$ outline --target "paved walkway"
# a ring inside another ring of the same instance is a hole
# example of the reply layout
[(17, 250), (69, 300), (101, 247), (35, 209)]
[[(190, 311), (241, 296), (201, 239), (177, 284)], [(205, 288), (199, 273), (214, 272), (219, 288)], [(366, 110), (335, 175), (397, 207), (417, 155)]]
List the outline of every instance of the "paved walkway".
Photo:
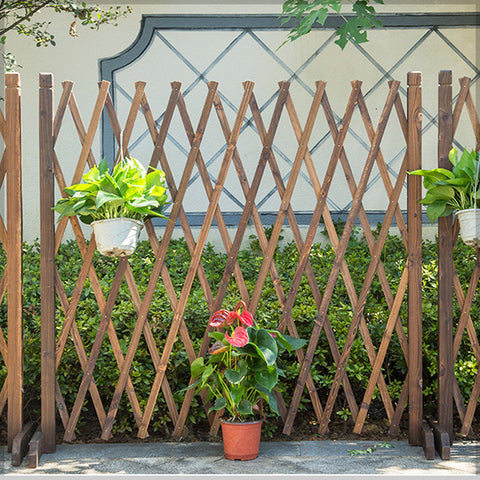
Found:
[(5, 447), (0, 447), (0, 474), (6, 478), (14, 478), (18, 476), (62, 475), (75, 476), (115, 474), (115, 476), (152, 475), (171, 477), (175, 474), (188, 477), (205, 475), (220, 477), (227, 475), (235, 475), (237, 479), (254, 475), (299, 478), (305, 475), (309, 478), (326, 475), (349, 475), (440, 476), (461, 476), (465, 478), (480, 475), (480, 442), (456, 442), (452, 447), (451, 461), (443, 461), (437, 457), (433, 462), (425, 460), (421, 447), (411, 447), (404, 441), (389, 442), (393, 448), (378, 448), (370, 453), (351, 455), (351, 450), (365, 450), (379, 443), (372, 441), (319, 441), (289, 442), (262, 442), (259, 458), (245, 462), (225, 460), (221, 443), (155, 443), (58, 445), (56, 453), (43, 455), (39, 466), (36, 470), (27, 468), (25, 464), (19, 467), (12, 467)]

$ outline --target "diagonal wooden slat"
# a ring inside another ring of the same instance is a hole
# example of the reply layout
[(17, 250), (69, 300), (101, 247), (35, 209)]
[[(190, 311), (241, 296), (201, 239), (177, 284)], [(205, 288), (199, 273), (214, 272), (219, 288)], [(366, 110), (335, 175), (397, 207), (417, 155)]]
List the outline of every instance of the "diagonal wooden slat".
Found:
[[(228, 171), (235, 147), (245, 115), (248, 104), (253, 88), (253, 83), (249, 82), (242, 99), (235, 123), (216, 182), (215, 187), (209, 199), (210, 201), (195, 249), (192, 255), (192, 260), (179, 299), (177, 307), (174, 313), (174, 319), (170, 330), (162, 357), (163, 362), (166, 354), (170, 355), (171, 345), (167, 349), (169, 338), (171, 343), (180, 325), (183, 321), (182, 316), (190, 290), (201, 260), (201, 255), (204, 248), (214, 215), (218, 208), (219, 199), (222, 192), (225, 179)], [(153, 403), (149, 401), (158, 391), (158, 386), (161, 382), (164, 373), (162, 370), (156, 377), (152, 389), (152, 393), (147, 404), (145, 411), (146, 419), (153, 409)], [(195, 162), (198, 163), (199, 151), (199, 146), (195, 146), (196, 135), (192, 147), (195, 151)], [(213, 100), (209, 104), (210, 110), (218, 90), (213, 91)], [(179, 102), (179, 107), (181, 111), (181, 105)], [(178, 323), (175, 322), (176, 317)], [(178, 436), (178, 429), (176, 433)]]
[(68, 424), (65, 430), (64, 441), (71, 441), (73, 437), (75, 427), (78, 421), (85, 396), (88, 389), (93, 378), (93, 373), (108, 326), (111, 319), (111, 315), (115, 302), (126, 268), (128, 261), (127, 257), (119, 259), (119, 266), (112, 284), (105, 309), (103, 313), (85, 370), (70, 417)]
[[(285, 322), (284, 317), (292, 310), (298, 289), (320, 220), (326, 205), (327, 196), (345, 139), (356, 102), (360, 90), (361, 82), (354, 82), (352, 85), (352, 92), (349, 99), (338, 137), (336, 138), (334, 147), (325, 175), (323, 185), (314, 210), (302, 251), (294, 274), (284, 310), (282, 316), (281, 323)], [(293, 423), (301, 398), (316, 346), (314, 348), (312, 344), (317, 342), (321, 330), (317, 321), (314, 326), (301, 371), (297, 380), (297, 384), (294, 392), (284, 427), (284, 433), (289, 435), (293, 427)], [(325, 293), (319, 309), (320, 310), (325, 301)]]
[[(125, 385), (126, 380), (147, 314), (153, 296), (154, 288), (164, 261), (166, 252), (183, 199), (193, 167), (195, 163), (213, 102), (214, 95), (218, 85), (214, 82), (209, 82), (209, 89), (195, 137), (195, 141), (188, 157), (187, 162), (174, 203), (170, 217), (153, 269), (150, 281), (145, 294), (138, 320), (132, 335), (130, 343), (114, 394), (102, 434), (102, 439), (108, 439), (111, 434), (111, 430)], [(156, 398), (154, 392), (159, 390), (162, 383), (171, 349), (181, 321), (181, 317), (187, 300), (186, 295), (180, 296), (161, 360), (160, 370), (155, 379), (151, 394), (144, 413), (145, 418), (149, 418), (154, 406), (154, 401), (150, 399)], [(191, 263), (187, 276), (191, 277), (185, 283), (182, 291), (189, 291), (198, 267), (200, 255), (197, 255), (197, 261)], [(161, 146), (163, 143), (169, 126), (165, 125), (166, 114), (160, 130)], [(177, 102), (178, 94), (171, 106), (171, 114)], [(172, 85), (173, 89), (179, 91), (179, 85)], [(199, 253), (203, 247), (199, 240), (197, 248), (201, 247)], [(214, 213), (210, 204), (210, 216)]]
[(323, 96), (325, 89), (325, 82), (317, 82), (315, 95), (311, 105), (309, 114), (299, 144), (284, 194), (281, 199), (281, 204), (272, 230), (268, 247), (264, 257), (251, 300), (252, 310), (255, 310), (260, 298), (264, 283), (267, 276), (268, 272), (283, 225), (286, 211), (289, 205), (305, 154), (308, 148), (308, 144)]
[[(223, 297), (228, 285), (235, 261), (235, 257), (238, 252), (245, 233), (246, 226), (251, 215), (259, 187), (278, 126), (282, 110), (284, 106), (289, 87), (288, 82), (282, 82), (270, 125), (262, 150), (251, 185), (250, 190), (245, 202), (245, 206), (238, 226), (227, 263), (217, 292), (217, 296)], [(252, 112), (259, 109), (253, 94), (250, 99), (250, 108)], [(249, 306), (250, 310), (254, 310)]]
[[(359, 296), (357, 306), (344, 346), (340, 360), (337, 365), (337, 369), (325, 407), (323, 418), (319, 426), (319, 433), (325, 433), (329, 419), (333, 410), (335, 401), (343, 374), (363, 311), (368, 293), (380, 260), (380, 256), (398, 200), (402, 186), (399, 176), (394, 194), (395, 198), (390, 199), (390, 203), (372, 255), (372, 259), (366, 274), (362, 290)], [(343, 257), (345, 253), (348, 238), (352, 231), (354, 220), (360, 208), (362, 199), (374, 161), (378, 154), (380, 144), (399, 86), (399, 82), (393, 82), (389, 92), (385, 106), (382, 112), (372, 146), (365, 163), (365, 167), (353, 200), (353, 204), (346, 223), (339, 249)], [(331, 292), (325, 293), (324, 299), (331, 296)], [(335, 272), (329, 279), (329, 284), (331, 279), (336, 278)], [(334, 272), (338, 269), (334, 268)]]
[[(363, 314), (362, 316), (359, 328), (366, 348), (370, 363), (373, 366), (376, 354)], [(363, 228), (364, 235), (371, 253), (373, 253), (375, 241), (366, 213), (362, 205), (360, 205), (359, 216), (361, 224)], [(348, 185), (353, 197), (357, 188), (353, 173), (348, 162), (344, 149), (342, 149), (340, 159)], [(380, 281), (388, 305), (391, 310), (393, 303), (393, 296), (390, 289), (388, 280), (384, 270), (381, 260), (378, 265), (378, 273)], [(379, 388), (386, 410), (388, 418), (391, 420), (393, 415), (393, 408), (383, 376), (379, 378)], [(354, 308), (358, 301), (356, 292), (350, 277), (346, 264), (342, 264), (342, 276), (349, 293), (349, 297)], [(336, 139), (338, 135), (338, 131), (332, 110), (326, 98), (323, 104), (326, 117), (330, 127), (332, 138)], [(363, 99), (361, 91), (358, 98), (359, 103), (359, 110), (366, 125), (367, 132), (372, 143), (374, 138), (374, 132), (373, 127), (365, 116), (368, 112), (365, 105), (360, 106)], [(400, 321), (396, 324), (397, 330), (405, 356), (407, 356), (407, 343), (404, 331)], [(336, 232), (334, 228), (329, 230), (336, 236)]]

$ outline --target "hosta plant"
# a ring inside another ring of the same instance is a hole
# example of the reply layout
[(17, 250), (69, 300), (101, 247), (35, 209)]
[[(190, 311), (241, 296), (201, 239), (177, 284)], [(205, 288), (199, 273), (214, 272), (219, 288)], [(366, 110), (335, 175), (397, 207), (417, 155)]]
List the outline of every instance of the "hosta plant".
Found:
[(78, 215), (81, 221), (87, 224), (99, 220), (123, 217), (141, 221), (151, 217), (164, 217), (162, 213), (167, 202), (167, 196), (164, 173), (160, 170), (150, 167), (148, 172), (136, 159), (127, 157), (115, 165), (110, 174), (108, 164), (105, 159), (82, 176), (85, 182), (73, 185), (65, 189), (67, 196), (58, 201), (54, 208), (60, 215), (59, 218)]
[(424, 186), (426, 190), (426, 195), (421, 201), (422, 204), (427, 205), (427, 215), (432, 223), (436, 221), (439, 217), (448, 216), (454, 212), (479, 207), (480, 192), (479, 191), (479, 154), (473, 150), (470, 152), (464, 150), (459, 160), (457, 151), (454, 147), (449, 153), (449, 159), (453, 166), (451, 171), (443, 168), (436, 168), (429, 170), (420, 169), (409, 173), (413, 175), (420, 175), (424, 177)]
[(209, 325), (216, 329), (208, 334), (214, 341), (207, 358), (199, 357), (191, 364), (191, 375), (197, 381), (189, 388), (196, 388), (197, 393), (207, 388), (207, 399), (213, 401), (210, 411), (226, 410), (229, 421), (239, 422), (251, 419), (259, 409), (263, 401), (269, 404), (272, 411), (278, 414), (278, 407), (273, 393), (283, 373), (277, 365), (278, 354), (285, 351), (289, 353), (303, 346), (306, 341), (285, 335), (277, 331), (261, 328), (247, 310), (244, 302), (240, 301), (233, 311), (221, 310), (212, 315)]

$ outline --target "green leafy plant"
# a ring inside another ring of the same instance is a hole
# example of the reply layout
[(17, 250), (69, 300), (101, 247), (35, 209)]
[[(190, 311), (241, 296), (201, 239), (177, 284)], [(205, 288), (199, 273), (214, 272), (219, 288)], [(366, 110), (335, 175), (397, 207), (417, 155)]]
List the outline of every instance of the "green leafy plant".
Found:
[(362, 450), (363, 449), (357, 449), (349, 450), (349, 452), (351, 456), (362, 455), (370, 454), (374, 452), (376, 450), (380, 448), (387, 448), (385, 449), (395, 448), (394, 446), (385, 441), (384, 442), (376, 444), (372, 446)]
[(216, 341), (209, 350), (209, 355), (206, 364), (203, 357), (197, 358), (191, 365), (192, 377), (198, 380), (189, 388), (196, 387), (197, 393), (207, 388), (209, 400), (216, 399), (210, 411), (226, 410), (232, 421), (244, 421), (260, 409), (263, 399), (268, 403), (272, 411), (278, 414), (278, 407), (273, 392), (283, 374), (277, 365), (277, 355), (284, 350), (291, 352), (303, 346), (304, 340), (284, 335), (277, 331), (264, 329), (258, 326), (243, 301), (240, 301), (233, 311), (220, 310), (211, 317), (209, 325), (215, 328), (226, 328), (227, 332), (212, 331), (208, 335)]
[[(331, 13), (340, 14), (345, 22), (335, 31), (338, 37), (335, 43), (344, 49), (349, 40), (356, 44), (368, 42), (366, 30), (370, 28), (382, 28), (382, 23), (376, 16), (375, 8), (371, 5), (371, 0), (358, 0), (352, 1), (352, 6), (353, 16), (349, 17), (344, 16), (341, 12), (342, 8), (342, 0), (287, 0), (283, 3), (281, 24), (285, 24), (294, 18), (298, 24), (289, 31), (288, 39), (284, 42), (293, 41), (310, 32), (314, 23), (318, 23), (323, 26), (328, 17)], [(383, 0), (373, 0), (374, 3), (383, 4)]]
[(449, 152), (449, 159), (453, 166), (452, 170), (441, 168), (436, 168), (428, 170), (422, 169), (416, 170), (408, 173), (415, 175), (420, 175), (424, 177), (424, 186), (427, 192), (425, 197), (419, 202), (427, 206), (427, 215), (432, 223), (440, 217), (451, 215), (456, 210), (464, 210), (478, 207), (480, 195), (479, 188), (479, 154), (473, 150), (469, 152), (465, 149), (458, 161), (458, 151), (454, 148)]
[(167, 202), (167, 197), (164, 174), (161, 170), (150, 167), (149, 174), (138, 161), (133, 158), (126, 158), (116, 164), (110, 175), (107, 161), (103, 160), (83, 176), (84, 183), (76, 184), (64, 189), (68, 196), (59, 200), (53, 208), (60, 214), (59, 218), (78, 215), (81, 221), (87, 224), (97, 220), (123, 217), (142, 221), (150, 217), (163, 217), (162, 212)]

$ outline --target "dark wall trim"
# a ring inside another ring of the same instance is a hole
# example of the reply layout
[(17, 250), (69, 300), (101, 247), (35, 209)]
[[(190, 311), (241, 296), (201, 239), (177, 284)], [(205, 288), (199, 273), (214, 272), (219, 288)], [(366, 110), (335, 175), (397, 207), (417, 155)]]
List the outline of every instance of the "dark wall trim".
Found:
[[(223, 218), (227, 227), (237, 227), (240, 221), (242, 214), (241, 212), (222, 212)], [(191, 227), (200, 228), (203, 224), (205, 217), (205, 213), (187, 213), (187, 219)], [(377, 211), (367, 211), (366, 213), (370, 225), (376, 225), (383, 222), (385, 216), (385, 212)], [(274, 225), (278, 214), (277, 212), (259, 212), (263, 226), (268, 226)], [(312, 216), (312, 212), (295, 212), (295, 216), (297, 223), (301, 226), (307, 226), (311, 223)], [(331, 216), (334, 222), (340, 221), (345, 223), (350, 212), (331, 212)], [(155, 227), (165, 227), (168, 220), (160, 219), (153, 219), (153, 223)], [(426, 213), (422, 213), (422, 222), (425, 224), (431, 224)], [(404, 210), (402, 214), (406, 223), (408, 214)], [(397, 226), (395, 216), (392, 220), (392, 226)], [(284, 219), (284, 226), (289, 226), (288, 220)], [(217, 226), (214, 219), (211, 225)], [(361, 224), (357, 217), (356, 224)], [(176, 226), (180, 227), (178, 220)]]
[[(281, 26), (279, 16), (273, 15), (142, 15), (139, 34), (131, 46), (113, 57), (106, 58), (99, 60), (100, 74), (100, 79), (111, 81), (113, 77), (113, 72), (126, 66), (139, 57), (146, 51), (153, 37), (155, 30), (216, 30), (241, 30), (245, 29), (262, 30), (289, 30), (293, 25), (292, 21)], [(446, 27), (480, 27), (480, 13), (473, 12), (471, 13), (459, 13), (437, 14), (433, 13), (417, 14), (382, 14), (378, 16), (386, 28), (423, 28)], [(342, 24), (343, 20), (339, 15), (330, 15), (323, 27), (317, 23), (313, 25), (313, 29), (336, 29)], [(346, 14), (347, 18), (352, 16)]]

